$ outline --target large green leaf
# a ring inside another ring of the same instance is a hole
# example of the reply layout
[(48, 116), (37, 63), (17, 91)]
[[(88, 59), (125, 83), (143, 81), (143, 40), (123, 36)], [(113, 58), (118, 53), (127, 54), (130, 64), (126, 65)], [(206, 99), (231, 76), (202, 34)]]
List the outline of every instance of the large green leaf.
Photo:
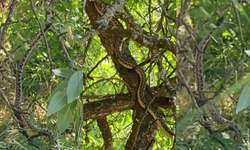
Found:
[(82, 71), (78, 71), (74, 73), (71, 77), (68, 84), (67, 97), (68, 95), (68, 103), (70, 103), (76, 99), (83, 90), (83, 73)]
[(246, 108), (250, 106), (250, 84), (246, 84), (243, 90), (242, 91), (237, 105), (236, 112), (237, 113)]
[(59, 91), (52, 97), (48, 107), (47, 116), (51, 116), (50, 115), (55, 113), (62, 109), (67, 103), (66, 88), (64, 89), (65, 90)]
[(63, 89), (67, 88), (68, 83), (67, 79), (66, 81), (64, 81), (57, 86), (57, 87), (53, 92), (50, 97), (52, 97), (50, 99), (58, 92), (63, 90)]
[(66, 105), (65, 107), (58, 112), (57, 126), (59, 130), (60, 133), (64, 132), (68, 127), (70, 123), (72, 123), (74, 120), (74, 118), (70, 108), (70, 105)]
[(63, 68), (57, 68), (59, 69), (54, 69), (52, 70), (54, 74), (55, 74), (62, 77), (69, 78), (75, 73), (75, 71), (71, 69)]

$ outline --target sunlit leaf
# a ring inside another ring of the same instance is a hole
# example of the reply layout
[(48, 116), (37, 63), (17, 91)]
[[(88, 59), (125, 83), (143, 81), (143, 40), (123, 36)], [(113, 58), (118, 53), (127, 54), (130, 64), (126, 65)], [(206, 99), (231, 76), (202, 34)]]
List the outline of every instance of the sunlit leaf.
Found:
[(55, 74), (62, 77), (69, 78), (75, 73), (75, 71), (71, 69), (63, 68), (57, 68), (59, 69), (54, 69), (52, 70), (54, 74)]
[(245, 52), (249, 57), (250, 55), (250, 50), (245, 50)]

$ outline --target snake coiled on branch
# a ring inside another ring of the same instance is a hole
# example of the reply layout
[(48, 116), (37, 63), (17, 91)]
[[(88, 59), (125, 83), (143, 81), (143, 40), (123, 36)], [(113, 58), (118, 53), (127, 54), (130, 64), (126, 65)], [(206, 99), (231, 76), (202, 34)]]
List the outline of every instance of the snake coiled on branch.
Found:
[[(128, 61), (125, 57), (122, 52), (123, 40), (124, 39), (120, 38), (118, 43), (117, 41), (115, 45), (114, 46), (114, 53), (119, 63), (119, 64), (128, 69), (134, 69), (138, 75), (140, 80), (137, 91), (137, 98), (139, 105), (143, 108), (147, 110), (147, 111), (153, 118), (157, 124), (157, 125), (165, 135), (171, 139), (175, 138), (174, 137), (174, 135), (172, 131), (166, 126), (161, 117), (162, 117), (153, 107), (147, 104), (147, 101), (145, 97), (146, 85), (147, 87), (146, 80), (146, 76), (143, 69), (139, 67), (136, 63)], [(95, 7), (99, 15), (103, 16), (105, 8), (103, 8), (103, 4), (95, 1), (93, 1)], [(117, 19), (113, 18), (112, 18), (110, 22), (113, 26), (120, 28), (124, 28), (123, 27), (120, 22)]]

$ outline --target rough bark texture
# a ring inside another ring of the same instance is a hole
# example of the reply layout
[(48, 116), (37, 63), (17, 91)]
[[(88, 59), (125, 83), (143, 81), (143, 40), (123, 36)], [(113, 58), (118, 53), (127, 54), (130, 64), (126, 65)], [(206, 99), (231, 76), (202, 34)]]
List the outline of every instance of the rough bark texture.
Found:
[[(111, 58), (117, 70), (124, 81), (128, 84), (130, 91), (131, 96), (131, 100), (135, 104), (133, 114), (133, 122), (132, 131), (128, 140), (126, 144), (126, 148), (124, 148), (128, 150), (135, 149), (152, 149), (152, 146), (155, 140), (155, 136), (157, 128), (154, 120), (137, 102), (137, 98), (136, 93), (138, 86), (140, 80), (137, 74), (133, 69), (131, 70), (128, 69), (119, 64), (114, 54), (115, 45), (122, 40), (120, 36), (110, 30), (104, 31), (106, 30), (100, 30), (98, 36), (100, 37), (102, 45), (104, 46), (107, 52)], [(99, 24), (98, 20), (102, 17), (96, 10), (93, 2), (87, 1), (85, 10), (90, 20), (92, 27), (95, 29), (99, 28)], [(150, 88), (147, 88), (146, 96), (148, 101), (150, 101), (154, 95), (151, 94)], [(132, 57), (129, 51), (128, 46), (125, 51), (128, 53), (130, 61), (136, 61)], [(169, 104), (173, 106), (173, 103), (166, 102)], [(123, 29), (118, 29), (121, 30)]]

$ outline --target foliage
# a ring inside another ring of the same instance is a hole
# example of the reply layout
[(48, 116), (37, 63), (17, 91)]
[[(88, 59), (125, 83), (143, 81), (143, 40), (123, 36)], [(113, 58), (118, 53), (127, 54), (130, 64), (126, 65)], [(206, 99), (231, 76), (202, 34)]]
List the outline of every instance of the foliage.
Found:
[[(105, 142), (98, 124), (95, 120), (90, 119), (85, 121), (83, 116), (84, 106), (90, 102), (96, 102), (114, 98), (118, 95), (124, 94), (128, 94), (129, 90), (122, 79), (122, 74), (118, 72), (113, 60), (109, 57), (98, 36), (94, 36), (90, 38), (85, 42), (87, 35), (92, 32), (93, 27), (89, 23), (89, 19), (84, 11), (83, 2), (79, 0), (71, 1), (51, 1), (48, 6), (47, 1), (38, 0), (22, 1), (18, 2), (16, 8), (12, 7), (15, 1), (10, 1), (6, 6), (1, 8), (2, 14), (0, 14), (2, 21), (0, 25), (0, 38), (3, 39), (0, 43), (0, 67), (1, 75), (0, 88), (3, 92), (1, 100), (5, 94), (7, 98), (6, 102), (0, 101), (1, 114), (0, 121), (0, 141), (5, 141), (0, 143), (0, 148), (18, 149), (21, 147), (24, 149), (58, 149), (49, 145), (46, 137), (33, 140), (33, 145), (17, 130), (12, 130), (17, 127), (17, 123), (10, 110), (13, 109), (15, 93), (15, 86), (16, 69), (23, 57), (26, 51), (30, 48), (46, 26), (48, 17), (47, 8), (50, 7), (52, 11), (52, 17), (50, 21), (56, 31), (49, 30), (44, 36), (29, 57), (22, 74), (23, 88), (23, 103), (22, 110), (26, 112), (30, 117), (34, 119), (33, 123), (39, 127), (44, 127), (50, 129), (54, 134), (59, 147), (66, 149), (103, 149)], [(129, 11), (133, 16), (140, 28), (148, 33), (148, 37), (154, 37), (155, 42), (159, 39), (170, 40), (174, 43), (175, 24), (174, 19), (176, 15), (175, 10), (175, 1), (164, 1), (166, 4), (161, 7), (158, 0), (147, 1), (129, 0), (126, 5)], [(158, 48), (154, 50), (144, 47), (144, 45), (135, 41), (131, 41), (129, 47), (132, 54), (138, 63), (144, 62), (148, 59), (153, 58), (154, 52), (162, 54), (160, 62), (163, 64), (163, 71), (160, 70), (155, 63), (151, 62), (143, 66), (148, 77), (148, 85), (151, 87), (159, 87), (164, 79), (159, 76), (167, 77), (174, 69), (176, 65), (175, 61), (175, 57), (168, 49)], [(121, 111), (107, 115), (107, 123), (112, 133), (114, 149), (124, 149), (132, 129), (134, 111), (131, 110)], [(173, 141), (167, 138), (162, 132), (156, 134), (156, 142), (153, 149), (169, 149), (173, 146)], [(174, 128), (175, 120), (172, 118), (174, 113), (167, 109), (166, 117), (170, 127)], [(13, 9), (14, 13), (10, 22), (5, 23), (9, 14)], [(30, 135), (36, 134), (30, 129), (26, 129)], [(106, 3), (112, 4), (111, 0), (105, 0)], [(168, 16), (162, 12), (166, 8)], [(5, 27), (7, 28), (5, 37), (3, 32)], [(176, 76), (173, 73), (171, 78)], [(9, 118), (13, 118), (9, 122)]]
[[(186, 15), (192, 19), (188, 22), (191, 32), (187, 33), (188, 35), (192, 34), (195, 38), (194, 42), (198, 45), (202, 38), (204, 38), (211, 30), (216, 22), (221, 16), (225, 16), (225, 21), (213, 37), (205, 52), (204, 65), (205, 63), (204, 70), (206, 87), (208, 92), (207, 96), (211, 99), (208, 105), (212, 104), (219, 109), (221, 116), (231, 116), (229, 118), (240, 127), (242, 133), (246, 133), (249, 124), (242, 121), (248, 118), (247, 114), (249, 111), (249, 95), (248, 85), (249, 79), (249, 59), (246, 55), (245, 50), (248, 50), (249, 44), (249, 37), (247, 24), (249, 24), (249, 17), (247, 13), (249, 10), (249, 4), (245, 3), (239, 3), (236, 1), (202, 1), (191, 1), (190, 10)], [(234, 133), (227, 131), (217, 131), (215, 135), (211, 133), (203, 133), (204, 127), (200, 127), (198, 120), (200, 115), (198, 111), (193, 111), (190, 107), (190, 101), (185, 104), (181, 99), (179, 103), (180, 110), (177, 131), (180, 131), (178, 136), (183, 138), (179, 138), (179, 146), (186, 150), (188, 147), (194, 149), (230, 149), (239, 148), (234, 138)], [(193, 137), (197, 141), (188, 145), (189, 142)], [(192, 133), (191, 135), (186, 137), (182, 135), (186, 132)], [(180, 99), (188, 97), (182, 94), (179, 97)], [(246, 148), (248, 144), (244, 143), (241, 148)], [(194, 44), (190, 46), (195, 48)], [(194, 53), (194, 49), (190, 51)], [(217, 127), (217, 129), (221, 129), (221, 127)], [(216, 122), (212, 124), (215, 126)]]
[[(82, 8), (81, 1), (74, 1), (74, 4), (70, 1), (60, 1), (50, 5), (57, 17), (52, 18), (53, 26), (60, 33), (60, 37), (51, 32), (45, 34), (49, 48), (47, 48), (43, 39), (38, 45), (32, 53), (27, 62), (23, 74), (23, 95), (25, 100), (23, 108), (27, 108), (27, 113), (36, 121), (30, 121), (39, 127), (49, 128), (56, 135), (58, 134), (57, 141), (63, 141), (63, 136), (58, 133), (55, 124), (55, 116), (46, 117), (46, 109), (49, 98), (50, 97), (57, 93), (55, 92), (51, 95), (58, 83), (66, 83), (63, 80), (53, 75), (52, 70), (54, 68), (70, 68), (74, 65), (76, 70), (79, 70), (77, 75), (82, 76), (81, 65), (79, 65), (79, 56), (82, 56), (82, 52), (81, 47), (83, 47), (82, 40), (82, 35), (83, 31), (82, 24), (83, 16), (81, 12)], [(1, 38), (4, 38), (1, 42), (0, 57), (1, 69), (3, 69), (0, 87), (4, 92), (10, 103), (14, 102), (13, 98), (15, 94), (15, 70), (25, 53), (31, 46), (42, 30), (39, 25), (38, 20), (40, 21), (42, 26), (46, 27), (45, 20), (46, 15), (45, 12), (45, 1), (39, 1), (20, 1), (16, 8), (12, 8), (12, 1), (10, 1), (6, 7), (6, 10), (1, 7), (1, 12), (6, 12), (1, 14), (2, 21), (0, 25), (1, 31)], [(16, 129), (16, 124), (15, 120), (8, 122), (6, 121), (13, 117), (7, 112), (11, 112), (5, 103), (2, 100), (0, 106), (3, 112), (0, 118), (1, 126), (1, 140), (6, 142), (1, 144), (0, 149), (5, 148), (18, 149), (21, 147), (24, 149), (37, 149), (34, 147), (39, 147), (43, 149), (52, 149), (54, 148), (47, 144), (47, 139), (35, 139), (33, 145), (26, 140)], [(12, 21), (7, 24), (3, 23), (8, 19), (7, 17), (12, 10), (14, 10)], [(62, 47), (65, 47), (72, 61), (71, 63), (65, 58), (66, 54)], [(68, 143), (64, 146), (69, 147), (74, 146), (76, 149), (78, 146), (71, 143)], [(6, 26), (7, 29), (5, 40), (3, 31)], [(34, 134), (32, 130), (28, 129), (29, 133)], [(34, 7), (30, 5), (34, 2)], [(31, 9), (35, 7), (35, 12)], [(76, 81), (71, 81), (71, 84)], [(38, 18), (34, 15), (37, 14)]]

